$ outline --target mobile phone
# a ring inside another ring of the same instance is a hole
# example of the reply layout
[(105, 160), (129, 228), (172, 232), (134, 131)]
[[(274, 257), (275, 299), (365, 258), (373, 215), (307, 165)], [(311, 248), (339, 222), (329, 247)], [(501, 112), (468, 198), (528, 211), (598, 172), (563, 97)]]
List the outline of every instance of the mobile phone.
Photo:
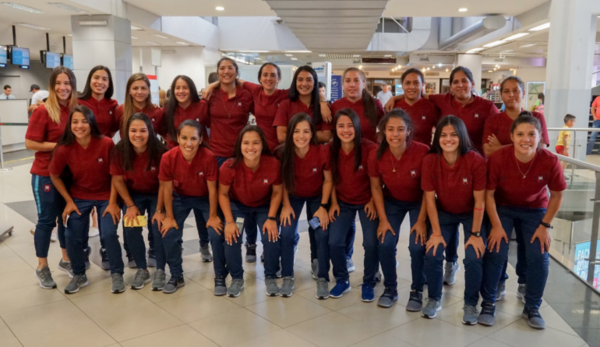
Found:
[(145, 215), (141, 215), (136, 217), (137, 219), (137, 224), (133, 221), (135, 220), (124, 220), (124, 226), (129, 228), (134, 227), (143, 227), (147, 226), (147, 218)]
[(308, 222), (310, 226), (313, 230), (319, 229), (318, 228), (321, 226), (320, 221), (318, 217), (314, 217)]
[(67, 215), (63, 224), (65, 228), (67, 228), (67, 224), (70, 216), (68, 215)]
[(244, 223), (244, 218), (240, 217), (239, 216), (236, 220), (236, 224), (240, 233), (242, 232)]

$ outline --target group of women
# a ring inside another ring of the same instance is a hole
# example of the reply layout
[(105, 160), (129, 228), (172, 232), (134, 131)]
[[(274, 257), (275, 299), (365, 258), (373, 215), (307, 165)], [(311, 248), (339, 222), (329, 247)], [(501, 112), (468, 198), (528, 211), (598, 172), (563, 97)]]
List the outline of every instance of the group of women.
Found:
[[(266, 295), (288, 297), (294, 293), (294, 259), (299, 238), (298, 227), (301, 211), (306, 207), (317, 299), (338, 298), (352, 289), (349, 276), (357, 213), (363, 234), (364, 270), (361, 298), (366, 302), (374, 301), (379, 268), (383, 274), (384, 290), (377, 305), (388, 308), (398, 300), (396, 251), (402, 222), (408, 213), (410, 225), (411, 291), (406, 309), (434, 319), (441, 308), (442, 286), (455, 284), (459, 226), (463, 224), (465, 255), (464, 324), (494, 325), (495, 303), (503, 297), (509, 237), (515, 228), (519, 245), (519, 292), (525, 304), (523, 314), (533, 328), (545, 328), (539, 309), (548, 272), (549, 231), (566, 186), (557, 158), (539, 144), (549, 144), (543, 116), (521, 111), (524, 83), (517, 77), (508, 77), (501, 85), (506, 111), (500, 114), (493, 104), (472, 94), (474, 83), (470, 70), (459, 66), (451, 73), (451, 94), (423, 96), (424, 75), (417, 69), (408, 69), (402, 76), (404, 95), (388, 101), (388, 111), (366, 91), (366, 77), (360, 69), (348, 68), (343, 75), (345, 97), (329, 105), (320, 99), (317, 75), (309, 65), (297, 68), (289, 90), (277, 89), (282, 74), (277, 64), (265, 63), (258, 72), (259, 85), (238, 79), (236, 62), (224, 57), (218, 64), (219, 81), (207, 87), (206, 98), (200, 100), (194, 83), (186, 76), (176, 76), (171, 86), (171, 98), (162, 110), (151, 104), (147, 77), (134, 73), (127, 83), (125, 103), (120, 106), (111, 100), (113, 85), (109, 69), (100, 65), (92, 70), (78, 99), (74, 74), (65, 67), (54, 68), (50, 79), (48, 100), (33, 113), (26, 137), (27, 148), (37, 151), (31, 174), (39, 218), (34, 236), (39, 265), (36, 274), (42, 288), (56, 288), (47, 261), (51, 231), (57, 223), (62, 256), (58, 267), (73, 278), (64, 290), (70, 295), (89, 284), (85, 273), (89, 247), (86, 238), (89, 215), (95, 207), (100, 219), (101, 237), (112, 279), (112, 293), (125, 291), (124, 266), (116, 227), (123, 215), (125, 244), (138, 269), (129, 286), (139, 290), (152, 281), (152, 289), (170, 294), (185, 284), (182, 266), (182, 235), (185, 219), (194, 210), (203, 261), (213, 261), (215, 276), (214, 295), (239, 296), (244, 287), (242, 248), (244, 232), (247, 240), (246, 261), (256, 261), (255, 241), (259, 233), (263, 243)], [(151, 253), (156, 264), (147, 261), (142, 229), (147, 214)], [(122, 140), (115, 145), (110, 137), (120, 131)], [(255, 116), (257, 125), (247, 125), (250, 112)], [(330, 265), (336, 282), (330, 290)], [(428, 299), (423, 304), (423, 289), (426, 284)], [(153, 276), (147, 269), (156, 266)], [(481, 311), (476, 307), (481, 295)]]

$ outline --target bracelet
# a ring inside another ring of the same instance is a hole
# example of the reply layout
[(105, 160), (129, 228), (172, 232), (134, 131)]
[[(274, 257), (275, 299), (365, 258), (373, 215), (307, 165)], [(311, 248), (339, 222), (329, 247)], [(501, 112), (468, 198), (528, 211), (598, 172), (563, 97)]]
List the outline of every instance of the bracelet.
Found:
[(276, 217), (270, 216), (268, 216), (267, 219), (272, 221), (276, 221)]
[(328, 209), (329, 205), (328, 203), (322, 203), (321, 202), (320, 207), (322, 207), (326, 209)]
[(135, 207), (135, 204), (133, 204), (128, 206), (126, 207), (128, 208)]
[(234, 224), (236, 222), (231, 221), (233, 222), (227, 222), (226, 221), (225, 226), (230, 224)]
[(541, 225), (549, 229), (553, 229), (553, 226), (551, 224), (543, 222), (542, 220), (540, 223), (540, 225)]

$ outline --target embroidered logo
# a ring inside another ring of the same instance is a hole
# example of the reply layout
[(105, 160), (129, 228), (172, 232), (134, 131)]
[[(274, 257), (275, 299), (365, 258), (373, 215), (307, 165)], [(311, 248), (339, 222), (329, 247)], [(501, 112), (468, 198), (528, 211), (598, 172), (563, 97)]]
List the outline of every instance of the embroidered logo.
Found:
[(242, 104), (241, 102), (238, 102), (238, 107), (241, 108)]
[(410, 173), (411, 177), (414, 177), (412, 178), (416, 177), (416, 170), (411, 170)]
[(156, 172), (156, 169), (153, 165), (151, 168), (151, 172), (154, 172), (152, 173)]
[(359, 171), (363, 171), (363, 165), (360, 165), (358, 168)]
[(426, 120), (426, 116), (424, 115), (422, 115), (422, 120), (426, 121), (424, 120)]
[(50, 192), (51, 190), (51, 186), (49, 184), (45, 184), (47, 185), (44, 185), (44, 191), (46, 192)]
[(543, 182), (543, 177), (541, 174), (539, 177), (538, 175), (538, 180), (540, 183)]
[(205, 176), (204, 175), (204, 174), (202, 171), (197, 174), (201, 177)]
[(112, 115), (114, 113), (111, 111), (109, 111), (109, 114)]
[(263, 183), (266, 187), (269, 183), (269, 180), (265, 178), (264, 180), (263, 178)]
[(462, 181), (463, 185), (466, 185), (464, 186), (468, 185), (468, 179), (467, 177), (463, 177)]
[(196, 121), (199, 122), (201, 120), (198, 118), (196, 118)]
[(99, 164), (103, 164), (103, 159), (102, 158), (98, 158), (97, 161)]
[(474, 116), (475, 118), (479, 118), (479, 114), (475, 114)]
[(317, 173), (317, 169), (315, 166), (312, 171), (313, 173)]
[(151, 118), (152, 122), (155, 122), (155, 118)]

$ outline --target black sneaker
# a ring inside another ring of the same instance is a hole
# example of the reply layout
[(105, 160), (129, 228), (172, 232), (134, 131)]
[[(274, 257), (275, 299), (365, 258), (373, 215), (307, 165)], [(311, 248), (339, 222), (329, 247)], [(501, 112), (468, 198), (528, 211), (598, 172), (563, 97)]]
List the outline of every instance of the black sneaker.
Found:
[(378, 302), (378, 306), (386, 308), (388, 308), (392, 306), (394, 302), (398, 300), (398, 293), (397, 289), (389, 287), (386, 287), (383, 294), (382, 295), (379, 299)]
[(248, 263), (255, 263), (256, 261), (256, 244), (252, 245), (245, 243), (246, 251), (245, 261)]
[(486, 303), (482, 305), (482, 309), (478, 317), (477, 322), (480, 324), (487, 326), (493, 326), (495, 322), (495, 305), (491, 303)]
[(217, 276), (214, 280), (215, 284), (214, 291), (214, 295), (217, 296), (223, 296), (227, 294), (227, 288), (226, 284), (225, 277)]
[(101, 268), (104, 270), (110, 270), (110, 265), (108, 259), (106, 250), (102, 249), (100, 249), (101, 263)]
[(162, 291), (166, 294), (170, 294), (175, 293), (178, 289), (179, 288), (184, 286), (185, 285), (184, 278), (183, 276), (176, 277), (172, 276), (169, 281), (164, 287)]
[(529, 326), (535, 329), (545, 329), (545, 322), (544, 320), (539, 313), (539, 312), (537, 308), (529, 308), (525, 307), (522, 314), (523, 317), (528, 320), (528, 322)]
[(422, 307), (422, 296), (423, 298), (422, 292), (421, 292), (417, 290), (412, 290), (410, 293), (410, 297), (408, 302), (406, 306), (406, 310), (410, 312), (417, 312), (421, 311)]

